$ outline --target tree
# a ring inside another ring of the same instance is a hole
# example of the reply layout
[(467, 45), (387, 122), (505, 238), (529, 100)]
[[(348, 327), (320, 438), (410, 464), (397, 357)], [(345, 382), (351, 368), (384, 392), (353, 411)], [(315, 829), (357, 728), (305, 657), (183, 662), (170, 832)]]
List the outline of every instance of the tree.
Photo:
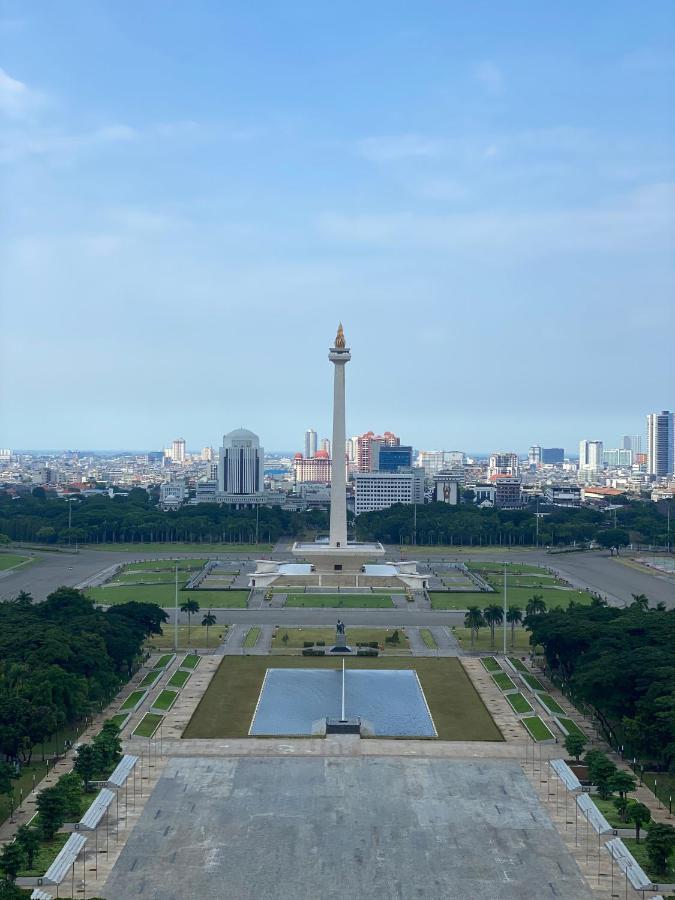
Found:
[(626, 822), (626, 811), (630, 803), (629, 799), (625, 795), (614, 798), (612, 802), (614, 806), (617, 811), (622, 822)]
[(609, 789), (613, 792), (617, 792), (623, 800), (627, 793), (635, 790), (636, 784), (636, 778), (631, 774), (622, 770), (618, 770), (609, 780), (608, 785)]
[(90, 791), (90, 783), (93, 779), (100, 766), (100, 756), (92, 744), (83, 744), (78, 747), (76, 759), (74, 765), (74, 770), (83, 779), (84, 783), (85, 792)]
[(660, 875), (666, 875), (668, 870), (668, 861), (671, 853), (675, 846), (675, 828), (669, 824), (653, 822), (648, 828), (648, 832), (646, 840), (646, 848), (649, 859), (655, 871)]
[(0, 794), (6, 794), (10, 793), (12, 786), (11, 782), (15, 775), (15, 769), (8, 763), (4, 762), (0, 762)]
[(15, 880), (24, 863), (24, 853), (20, 845), (15, 842), (5, 845), (0, 856), (0, 869), (11, 882)]
[(15, 840), (22, 850), (27, 862), (27, 868), (32, 869), (34, 864), (35, 857), (39, 849), (41, 842), (41, 836), (38, 829), (25, 824), (20, 826), (16, 833)]
[(39, 813), (42, 832), (45, 840), (51, 840), (65, 821), (66, 811), (66, 799), (57, 785), (43, 790), (38, 794), (36, 806)]
[(506, 621), (510, 624), (511, 630), (511, 647), (513, 648), (515, 644), (515, 626), (521, 624), (523, 619), (522, 611), (519, 607), (513, 606), (509, 606), (506, 615)]
[(546, 612), (546, 605), (542, 595), (534, 594), (527, 603), (526, 608), (526, 612), (527, 616), (533, 616), (540, 615)]
[(190, 643), (190, 638), (191, 616), (199, 611), (200, 607), (198, 602), (189, 598), (180, 608), (180, 610), (188, 615), (188, 646)]
[(0, 878), (0, 900), (25, 900), (26, 896), (25, 891), (17, 887), (12, 881), (7, 878)]
[(570, 733), (564, 738), (564, 745), (567, 752), (576, 759), (578, 763), (587, 743), (584, 736), (580, 734)]
[(495, 629), (497, 624), (502, 624), (504, 615), (502, 608), (496, 604), (489, 604), (483, 611), (483, 616), (491, 631), (491, 646), (494, 650), (495, 644)]
[(615, 547), (625, 546), (630, 543), (630, 535), (626, 530), (617, 528), (597, 530), (596, 540), (602, 547), (607, 549)]
[(474, 649), (476, 637), (480, 628), (485, 626), (486, 624), (483, 614), (478, 606), (470, 606), (467, 611), (464, 618), (464, 626), (470, 630), (471, 634), (471, 648)]
[(209, 631), (210, 627), (216, 624), (216, 616), (211, 612), (210, 608), (207, 613), (202, 617), (201, 625), (206, 628), (206, 645), (208, 649), (209, 643)]
[(584, 760), (588, 767), (588, 776), (590, 781), (597, 786), (599, 795), (601, 799), (607, 799), (611, 796), (611, 791), (609, 787), (609, 780), (615, 775), (617, 768), (615, 764), (603, 753), (597, 750), (592, 750), (585, 754)]
[(627, 821), (633, 822), (635, 826), (636, 842), (639, 843), (640, 837), (640, 831), (641, 827), (646, 826), (651, 820), (651, 812), (646, 805), (637, 801), (630, 801), (627, 807), (625, 815)]
[(645, 611), (649, 609), (649, 598), (643, 593), (637, 593), (639, 594), (632, 593), (633, 602), (631, 606)]

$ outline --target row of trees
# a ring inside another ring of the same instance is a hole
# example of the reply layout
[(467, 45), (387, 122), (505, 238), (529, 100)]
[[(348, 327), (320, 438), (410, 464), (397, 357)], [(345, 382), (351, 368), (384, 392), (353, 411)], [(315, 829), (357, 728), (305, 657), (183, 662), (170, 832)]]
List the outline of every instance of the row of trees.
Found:
[(624, 609), (611, 608), (599, 603), (588, 606), (571, 605), (568, 609), (555, 609), (545, 614), (527, 617), (532, 643), (542, 645), (549, 670), (569, 691), (574, 700), (588, 705), (595, 713), (607, 737), (613, 746), (623, 745), (625, 753), (669, 771), (675, 770), (675, 611), (649, 607), (647, 597), (637, 595), (631, 607)]
[(15, 600), (0, 604), (0, 755), (16, 769), (30, 762), (35, 746), (48, 739), (58, 730), (101, 708), (110, 700), (139, 664), (143, 645), (147, 635), (160, 633), (167, 614), (154, 604), (131, 603), (115, 606), (104, 612), (94, 608), (93, 602), (75, 589), (59, 588), (42, 603), (33, 603), (31, 596), (23, 592)]
[[(502, 606), (493, 603), (481, 610), (477, 605), (469, 606), (464, 618), (464, 626), (471, 631), (471, 648), (474, 648), (476, 638), (481, 628), (490, 626), (491, 634), (491, 648), (495, 647), (495, 628), (504, 623), (504, 612)], [(525, 619), (521, 608), (516, 606), (508, 606), (506, 613), (506, 621), (511, 631), (511, 646), (515, 646), (515, 627), (524, 624), (528, 625), (532, 617), (542, 614), (546, 611), (546, 605), (542, 596), (535, 594), (526, 604)]]

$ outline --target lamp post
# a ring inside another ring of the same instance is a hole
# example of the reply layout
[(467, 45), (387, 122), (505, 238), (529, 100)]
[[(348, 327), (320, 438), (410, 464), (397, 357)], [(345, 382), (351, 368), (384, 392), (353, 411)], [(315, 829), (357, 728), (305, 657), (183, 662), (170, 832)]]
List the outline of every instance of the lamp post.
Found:
[(176, 561), (175, 568), (175, 600), (174, 623), (174, 650), (177, 654), (178, 648), (178, 561)]
[(503, 651), (505, 658), (507, 653), (507, 564), (505, 561), (504, 566), (504, 574), (503, 597)]

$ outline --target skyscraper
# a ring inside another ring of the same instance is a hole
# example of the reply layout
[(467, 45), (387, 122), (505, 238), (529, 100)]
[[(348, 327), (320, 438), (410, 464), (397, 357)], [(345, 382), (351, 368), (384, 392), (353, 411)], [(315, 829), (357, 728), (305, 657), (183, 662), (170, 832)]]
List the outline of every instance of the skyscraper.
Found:
[(674, 458), (675, 454), (674, 442), (675, 438), (675, 414), (666, 410), (647, 415), (648, 463), (648, 473), (657, 477), (664, 477), (675, 472)]
[(324, 452), (330, 457), (331, 451), (331, 442), (329, 438), (326, 437), (321, 440), (321, 445), (320, 449)]
[(184, 439), (181, 438), (173, 440), (171, 450), (171, 458), (174, 463), (184, 463), (186, 455), (186, 443)]
[(317, 435), (316, 431), (310, 428), (305, 433), (305, 447), (304, 458), (309, 459), (315, 457), (317, 450)]
[(579, 446), (579, 470), (588, 472), (601, 470), (604, 466), (603, 449), (604, 451), (603, 442), (595, 440), (581, 440)]
[(237, 429), (223, 436), (223, 443), (219, 453), (218, 478), (218, 491), (230, 494), (249, 495), (264, 492), (264, 450), (260, 445), (258, 436), (245, 429)]
[(623, 435), (622, 440), (621, 449), (633, 451), (635, 453), (640, 453), (642, 450), (642, 437), (639, 435)]

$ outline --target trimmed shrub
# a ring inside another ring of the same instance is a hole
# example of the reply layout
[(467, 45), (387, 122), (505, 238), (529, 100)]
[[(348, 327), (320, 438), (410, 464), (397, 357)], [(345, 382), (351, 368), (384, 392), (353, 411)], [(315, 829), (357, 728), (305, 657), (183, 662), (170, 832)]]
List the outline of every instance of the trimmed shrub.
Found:
[(313, 646), (313, 642), (311, 641), (304, 641), (303, 643), (303, 647), (306, 648), (312, 647)]
[(379, 650), (371, 647), (366, 647), (357, 649), (357, 656), (361, 656), (376, 657), (379, 655)]
[(325, 649), (316, 649), (311, 647), (309, 648), (302, 648), (302, 656), (325, 656)]

